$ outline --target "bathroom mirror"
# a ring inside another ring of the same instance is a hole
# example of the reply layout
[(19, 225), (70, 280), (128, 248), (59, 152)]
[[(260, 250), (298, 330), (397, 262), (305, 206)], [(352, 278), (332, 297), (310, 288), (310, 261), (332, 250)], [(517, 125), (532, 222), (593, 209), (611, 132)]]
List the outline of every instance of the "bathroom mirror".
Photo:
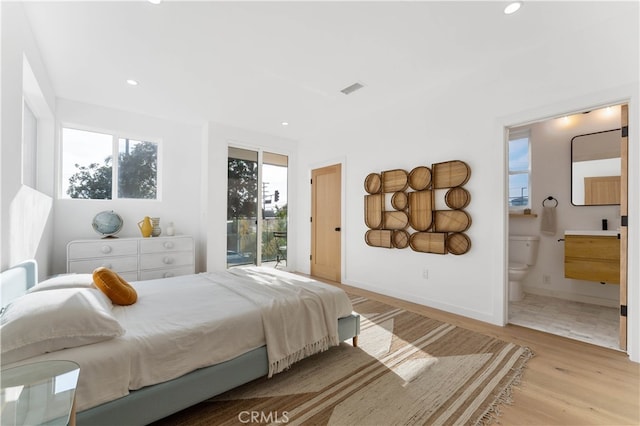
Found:
[(605, 131), (575, 136), (571, 141), (571, 204), (578, 206), (601, 205), (620, 205), (621, 137), (620, 129), (612, 129)]

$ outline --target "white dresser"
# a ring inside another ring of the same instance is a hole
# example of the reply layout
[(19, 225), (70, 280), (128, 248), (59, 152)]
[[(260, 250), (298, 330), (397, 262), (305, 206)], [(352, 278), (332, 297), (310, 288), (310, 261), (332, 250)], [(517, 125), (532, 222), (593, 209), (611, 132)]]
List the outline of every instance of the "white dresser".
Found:
[(129, 281), (145, 280), (191, 274), (195, 273), (194, 250), (194, 244), (192, 236), (175, 236), (171, 237), (121, 238), (94, 240), (75, 240), (68, 243), (67, 248), (67, 273), (92, 273), (95, 268), (103, 266), (113, 270)]

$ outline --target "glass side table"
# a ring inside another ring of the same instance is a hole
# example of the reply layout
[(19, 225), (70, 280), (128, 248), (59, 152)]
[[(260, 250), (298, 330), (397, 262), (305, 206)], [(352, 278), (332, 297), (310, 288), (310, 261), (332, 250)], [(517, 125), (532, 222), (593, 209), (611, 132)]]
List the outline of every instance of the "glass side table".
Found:
[(75, 392), (80, 371), (79, 365), (71, 361), (55, 361), (38, 362), (1, 370), (0, 418), (2, 425), (75, 425)]

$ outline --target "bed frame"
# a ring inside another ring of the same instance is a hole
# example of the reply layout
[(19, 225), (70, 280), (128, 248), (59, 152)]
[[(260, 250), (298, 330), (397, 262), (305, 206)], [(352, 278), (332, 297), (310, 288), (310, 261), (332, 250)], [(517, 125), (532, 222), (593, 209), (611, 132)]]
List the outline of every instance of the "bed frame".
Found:
[[(228, 361), (193, 371), (176, 379), (132, 391), (126, 396), (77, 413), (77, 425), (144, 425), (160, 419), (241, 385), (262, 377), (268, 375), (268, 360), (265, 345)], [(20, 296), (37, 283), (37, 263), (30, 259), (3, 272), (0, 279), (2, 306), (6, 306), (12, 300)], [(360, 318), (356, 313), (338, 320), (338, 329), (340, 341), (353, 339), (353, 345), (357, 347), (357, 337), (360, 331)]]

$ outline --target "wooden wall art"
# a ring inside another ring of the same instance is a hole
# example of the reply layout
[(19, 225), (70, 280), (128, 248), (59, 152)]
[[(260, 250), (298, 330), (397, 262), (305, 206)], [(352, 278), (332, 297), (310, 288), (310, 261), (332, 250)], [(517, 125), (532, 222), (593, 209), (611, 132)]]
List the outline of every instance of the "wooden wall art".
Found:
[[(460, 255), (468, 252), (471, 247), (471, 241), (465, 233), (471, 225), (471, 217), (464, 209), (471, 202), (471, 195), (463, 186), (469, 181), (471, 168), (463, 161), (455, 160), (434, 164), (430, 167), (420, 165), (409, 172), (398, 169), (369, 174), (364, 180), (365, 196), (365, 224), (369, 228), (365, 234), (365, 241), (369, 246), (402, 249), (408, 247), (417, 252)], [(443, 203), (449, 209), (437, 208), (436, 193), (444, 192)], [(387, 198), (389, 194), (391, 208), (387, 209)]]

